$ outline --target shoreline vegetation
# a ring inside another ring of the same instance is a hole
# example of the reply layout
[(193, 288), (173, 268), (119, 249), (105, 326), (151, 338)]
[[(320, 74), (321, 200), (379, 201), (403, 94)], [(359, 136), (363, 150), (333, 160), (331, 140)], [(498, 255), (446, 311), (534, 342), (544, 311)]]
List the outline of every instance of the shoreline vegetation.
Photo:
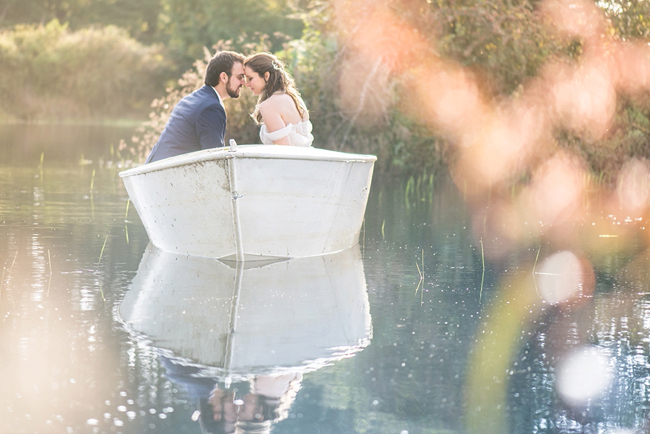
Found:
[(0, 125), (60, 125), (83, 126), (105, 126), (128, 127), (139, 127), (148, 120), (145, 118), (75, 118), (65, 118), (35, 119), (27, 120), (0, 116)]
[[(202, 17), (178, 0), (146, 0), (129, 17), (107, 13), (103, 1), (65, 2), (37, 17), (9, 8), (0, 24), (0, 123), (30, 123), (97, 124), (133, 126), (142, 124), (135, 136), (115, 146), (135, 164), (142, 162), (156, 140), (177, 100), (201, 86), (206, 59), (218, 49), (231, 49), (247, 53), (270, 50), (286, 63), (311, 113), (316, 147), (378, 155), (378, 174), (436, 174), (459, 160), (458, 140), (428, 118), (412, 89), (420, 64), (430, 59), (445, 59), (465, 69), (477, 85), (480, 98), (491, 101), (516, 101), (551, 60), (580, 66), (587, 55), (587, 42), (579, 35), (564, 35), (553, 29), (535, 4), (503, 0), (471, 1), (458, 4), (439, 1), (420, 5), (406, 0), (391, 3), (389, 10), (399, 18), (399, 26), (414, 31), (426, 43), (410, 54), (398, 43), (407, 32), (394, 32), (390, 40), (377, 39), (377, 52), (358, 49), (368, 35), (358, 23), (376, 16), (376, 2), (356, 2), (365, 5), (349, 17), (334, 0), (312, 0), (301, 3), (244, 1), (236, 16), (220, 17), (218, 2)], [(650, 105), (646, 92), (616, 95), (616, 112), (608, 129), (596, 137), (559, 125), (551, 132), (556, 146), (583, 158), (593, 178), (605, 183), (615, 181), (618, 170), (631, 158), (644, 159), (650, 155)], [(646, 40), (650, 34), (650, 6), (643, 3), (599, 2), (607, 36), (615, 41)], [(257, 128), (249, 117), (256, 101), (245, 88), (240, 99), (227, 101), (228, 123), (227, 137), (242, 143), (257, 143)], [(529, 169), (511, 175), (515, 183), (530, 177)], [(38, 6), (42, 0), (24, 0)], [(209, 19), (220, 20), (221, 29)], [(464, 119), (469, 127), (474, 119)]]

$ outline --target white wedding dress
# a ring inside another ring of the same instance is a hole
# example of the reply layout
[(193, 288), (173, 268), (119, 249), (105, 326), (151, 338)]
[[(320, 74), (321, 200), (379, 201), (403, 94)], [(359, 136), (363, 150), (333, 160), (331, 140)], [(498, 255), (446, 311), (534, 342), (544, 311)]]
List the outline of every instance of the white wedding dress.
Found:
[(290, 145), (295, 146), (310, 147), (313, 141), (312, 128), (312, 124), (308, 119), (295, 124), (289, 124), (285, 127), (279, 130), (270, 133), (268, 132), (265, 124), (261, 124), (260, 134), (260, 138), (263, 144), (268, 145), (273, 145), (273, 142), (281, 139), (285, 137), (288, 137)]

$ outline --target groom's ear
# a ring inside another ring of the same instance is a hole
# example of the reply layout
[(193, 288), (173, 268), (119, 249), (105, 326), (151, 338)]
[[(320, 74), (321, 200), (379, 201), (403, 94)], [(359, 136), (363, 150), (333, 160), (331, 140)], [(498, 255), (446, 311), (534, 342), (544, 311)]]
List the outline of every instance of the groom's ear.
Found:
[(224, 72), (221, 72), (220, 75), (220, 81), (224, 83), (227, 83), (228, 79), (228, 75)]

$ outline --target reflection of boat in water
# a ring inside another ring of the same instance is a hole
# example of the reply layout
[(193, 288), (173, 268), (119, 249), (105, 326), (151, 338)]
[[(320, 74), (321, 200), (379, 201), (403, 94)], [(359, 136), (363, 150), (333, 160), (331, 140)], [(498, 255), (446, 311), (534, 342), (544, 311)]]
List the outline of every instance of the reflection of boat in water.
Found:
[(191, 418), (199, 422), (203, 433), (269, 433), (273, 424), (285, 419), (300, 387), (303, 374), (354, 354), (368, 345), (371, 337), (371, 323), (364, 271), (358, 246), (335, 254), (275, 262), (224, 262), (214, 259), (172, 254), (151, 246), (146, 251), (133, 282), (120, 307), (122, 320), (130, 330), (160, 350), (160, 359), (168, 379), (185, 391), (186, 398), (194, 399), (198, 407)]
[(351, 355), (368, 345), (371, 334), (371, 324), (364, 272), (358, 246), (335, 254), (270, 263), (244, 262), (225, 263), (214, 259), (176, 255), (150, 246), (145, 253), (135, 278), (120, 307), (121, 318), (131, 330), (146, 337), (153, 346), (166, 350), (192, 364), (212, 368), (214, 376), (235, 378), (241, 376), (312, 370), (331, 362)]

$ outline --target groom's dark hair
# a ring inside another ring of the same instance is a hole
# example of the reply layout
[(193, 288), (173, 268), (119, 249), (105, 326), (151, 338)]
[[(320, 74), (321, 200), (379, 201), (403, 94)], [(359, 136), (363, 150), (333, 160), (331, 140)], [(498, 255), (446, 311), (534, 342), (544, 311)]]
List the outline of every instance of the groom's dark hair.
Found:
[(230, 79), (233, 67), (235, 63), (244, 63), (245, 58), (242, 54), (230, 51), (222, 51), (215, 54), (215, 56), (210, 60), (206, 69), (204, 84), (215, 87), (219, 82), (220, 73), (225, 72)]

